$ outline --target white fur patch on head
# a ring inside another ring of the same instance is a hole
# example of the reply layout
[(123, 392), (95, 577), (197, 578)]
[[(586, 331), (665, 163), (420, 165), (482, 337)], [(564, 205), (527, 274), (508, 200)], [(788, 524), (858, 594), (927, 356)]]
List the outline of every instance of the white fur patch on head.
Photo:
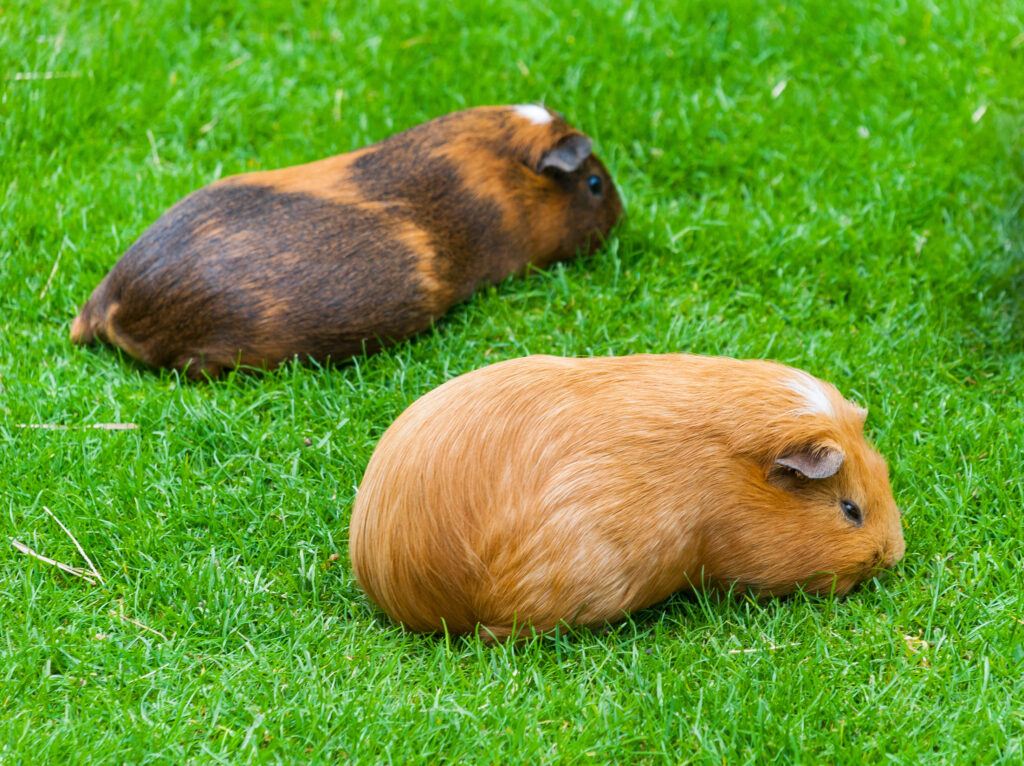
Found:
[(827, 390), (822, 382), (805, 372), (798, 370), (793, 370), (793, 376), (784, 382), (785, 387), (800, 396), (804, 402), (803, 406), (791, 411), (791, 414), (826, 415), (833, 418), (836, 414)]
[(534, 104), (520, 104), (513, 107), (514, 111), (520, 116), (525, 118), (535, 125), (541, 125), (550, 123), (553, 119), (552, 115), (547, 109), (542, 106)]

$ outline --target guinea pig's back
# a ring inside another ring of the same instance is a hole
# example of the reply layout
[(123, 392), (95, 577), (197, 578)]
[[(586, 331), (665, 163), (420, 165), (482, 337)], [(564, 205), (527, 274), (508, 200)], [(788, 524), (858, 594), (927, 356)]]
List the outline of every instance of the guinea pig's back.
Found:
[(93, 333), (116, 343), (153, 366), (181, 366), (182, 358), (204, 356), (206, 362), (232, 367), (239, 359), (217, 357), (243, 349), (242, 364), (278, 363), (300, 347), (312, 358), (350, 355), (377, 348), (379, 340), (402, 337), (424, 330), (433, 317), (442, 313), (448, 300), (433, 271), (430, 238), (411, 221), (401, 206), (362, 198), (358, 190), (343, 183), (347, 154), (305, 166), (232, 177), (195, 191), (173, 206), (140, 236), (96, 289), (73, 327), (72, 338), (87, 343)]
[[(671, 460), (684, 446), (665, 439), (658, 409), (649, 407), (654, 381), (632, 362), (531, 357), (500, 363), (454, 379), (415, 402), (389, 427), (370, 461), (352, 511), (351, 556), (357, 579), (373, 599), (394, 617), (419, 630), (437, 630), (442, 616), (449, 630), (465, 633), (479, 623), (500, 637), (513, 622), (527, 620), (540, 631), (565, 618), (566, 604), (576, 604), (581, 623), (617, 618), (626, 610), (664, 599), (686, 582), (687, 518), (674, 499), (675, 488), (651, 471), (651, 461)], [(664, 539), (680, 539), (679, 546), (665, 546)]]
[(73, 342), (90, 343), (95, 337), (112, 342), (148, 364), (211, 372), (240, 363), (271, 366), (297, 353), (319, 360), (346, 357), (422, 331), (490, 274), (482, 260), (461, 257), (478, 251), (499, 252), (517, 244), (502, 239), (502, 209), (458, 182), (460, 167), (446, 152), (453, 145), (476, 145), (501, 110), (488, 108), (446, 115), (356, 151), (297, 166), (232, 176), (196, 190), (171, 207), (134, 242), (92, 294), (70, 329)]
[[(496, 472), (503, 460), (510, 466), (522, 465), (527, 445), (515, 438), (517, 432), (531, 425), (514, 403), (510, 389), (514, 376), (520, 387), (518, 402), (530, 401), (535, 385), (526, 375), (502, 376), (490, 367), (451, 380), (418, 399), (396, 419), (381, 438), (366, 469), (353, 508), (350, 529), (350, 553), (355, 577), (370, 597), (394, 617), (417, 630), (442, 630), (441, 618), (451, 632), (469, 632), (480, 620), (480, 585), (490, 577), (484, 542), (492, 526), (506, 527), (514, 522), (523, 488), (517, 485), (517, 471)], [(502, 408), (486, 417), (487, 409), (500, 401)]]

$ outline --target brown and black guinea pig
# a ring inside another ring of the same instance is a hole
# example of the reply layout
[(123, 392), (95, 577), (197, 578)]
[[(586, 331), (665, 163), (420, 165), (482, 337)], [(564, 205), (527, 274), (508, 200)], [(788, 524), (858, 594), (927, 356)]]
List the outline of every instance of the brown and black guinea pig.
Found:
[(271, 367), (291, 358), (337, 361), (416, 334), (483, 283), (494, 283), (531, 265), (539, 268), (598, 248), (623, 211), (619, 196), (605, 166), (591, 151), (592, 139), (571, 127), (560, 115), (538, 104), (473, 108), (442, 116), (363, 149), (298, 166), (225, 178), (188, 195), (160, 217), (126, 252), (97, 287), (72, 324), (71, 340), (82, 345), (101, 338), (151, 366), (182, 369), (189, 377), (213, 376), (233, 366)]
[(886, 462), (864, 439), (865, 410), (847, 401), (834, 387), (802, 371), (772, 362), (683, 355), (641, 355), (615, 358), (572, 359), (538, 356), (506, 361), (456, 377), (417, 400), (386, 430), (369, 462), (352, 509), (349, 550), (355, 576), (366, 593), (392, 617), (415, 631), (461, 633), (478, 631), (485, 640), (502, 640), (530, 630), (547, 631), (562, 623), (595, 627), (657, 602), (680, 590), (705, 589), (780, 596), (801, 589), (841, 594), (898, 561), (904, 552), (901, 516), (891, 493)]

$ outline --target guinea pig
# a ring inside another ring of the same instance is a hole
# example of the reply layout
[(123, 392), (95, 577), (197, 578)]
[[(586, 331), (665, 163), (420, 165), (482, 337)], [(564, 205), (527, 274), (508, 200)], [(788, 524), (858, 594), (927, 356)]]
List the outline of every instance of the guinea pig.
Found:
[(900, 513), (891, 494), (886, 461), (863, 438), (866, 410), (845, 400), (836, 388), (802, 371), (771, 362), (685, 355), (639, 355), (626, 357), (576, 359), (536, 356), (502, 362), (456, 377), (418, 399), (389, 426), (371, 457), (353, 506), (350, 529), (350, 553), (355, 577), (368, 596), (393, 618), (417, 632), (479, 633), (487, 641), (552, 630), (558, 624), (598, 626), (663, 600), (676, 591), (702, 589), (749, 592), (761, 597), (803, 590), (840, 594), (899, 560), (905, 552)]
[(269, 368), (294, 357), (338, 361), (423, 331), (454, 304), (467, 298), (480, 283), (494, 283), (531, 265), (540, 268), (596, 249), (622, 214), (620, 198), (605, 166), (591, 151), (592, 139), (571, 127), (560, 115), (538, 104), (474, 108), (442, 116), (362, 149), (299, 166), (227, 177), (181, 199), (140, 236), (97, 287), (72, 324), (71, 339), (80, 345), (103, 339), (151, 366), (182, 369), (189, 377), (213, 376), (236, 365)]

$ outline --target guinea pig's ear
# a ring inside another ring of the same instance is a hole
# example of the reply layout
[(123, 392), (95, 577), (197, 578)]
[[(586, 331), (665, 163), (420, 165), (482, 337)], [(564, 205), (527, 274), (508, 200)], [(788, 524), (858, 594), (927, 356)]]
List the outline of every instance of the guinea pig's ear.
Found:
[(845, 455), (839, 445), (829, 440), (825, 440), (806, 445), (777, 457), (774, 462), (776, 466), (781, 466), (795, 471), (807, 478), (814, 479), (821, 479), (833, 476), (839, 469), (845, 459)]
[(542, 173), (549, 169), (553, 169), (568, 173), (578, 170), (585, 160), (590, 156), (592, 148), (592, 139), (580, 133), (573, 133), (564, 137), (551, 149), (542, 156), (538, 166), (537, 172)]

